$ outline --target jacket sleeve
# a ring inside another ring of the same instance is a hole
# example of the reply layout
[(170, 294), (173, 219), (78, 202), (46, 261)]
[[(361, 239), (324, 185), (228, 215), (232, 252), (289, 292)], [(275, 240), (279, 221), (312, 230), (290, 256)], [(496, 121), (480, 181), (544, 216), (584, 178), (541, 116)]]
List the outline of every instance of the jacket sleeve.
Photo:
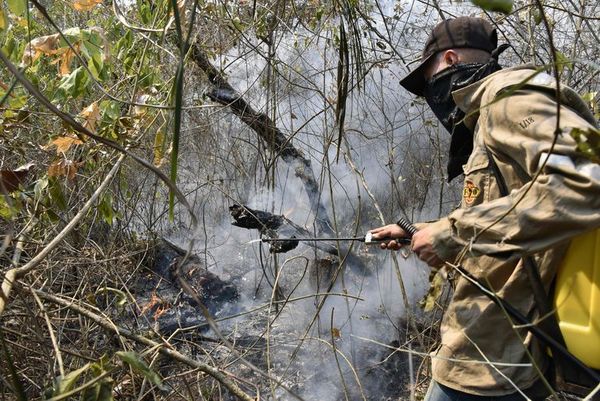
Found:
[(519, 170), (520, 174), (531, 177), (530, 181), (516, 185), (509, 181), (510, 194), (469, 208), (455, 210), (445, 218), (431, 224), (433, 236), (433, 246), (439, 256), (446, 260), (452, 260), (465, 246), (472, 255), (506, 256), (535, 253), (549, 248), (578, 234), (600, 226), (600, 165), (582, 157), (576, 150), (576, 144), (570, 133), (573, 127), (587, 130), (594, 127), (567, 106), (561, 106), (560, 117), (560, 132), (556, 135), (557, 105), (552, 95), (530, 88), (517, 90), (509, 96), (498, 99), (482, 109), (479, 122), (485, 144), (503, 168), (503, 176), (511, 169)]

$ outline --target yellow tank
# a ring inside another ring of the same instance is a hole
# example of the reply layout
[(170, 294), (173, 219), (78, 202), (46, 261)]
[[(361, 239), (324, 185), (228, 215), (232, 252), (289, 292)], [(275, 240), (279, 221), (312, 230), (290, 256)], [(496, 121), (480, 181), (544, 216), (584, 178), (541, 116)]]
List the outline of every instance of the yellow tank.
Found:
[(564, 259), (557, 276), (554, 302), (558, 317), (559, 325), (569, 351), (590, 367), (600, 370), (600, 229), (580, 235), (573, 239)]

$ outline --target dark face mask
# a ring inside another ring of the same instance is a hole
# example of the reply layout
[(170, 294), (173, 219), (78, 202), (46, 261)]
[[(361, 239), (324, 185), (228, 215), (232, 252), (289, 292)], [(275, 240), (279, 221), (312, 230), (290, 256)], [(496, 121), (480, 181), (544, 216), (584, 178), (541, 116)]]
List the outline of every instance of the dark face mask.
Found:
[(429, 81), (424, 91), (426, 101), (440, 122), (452, 136), (450, 146), (448, 168), (448, 182), (462, 173), (462, 165), (466, 163), (473, 149), (473, 133), (464, 123), (465, 114), (454, 102), (451, 93), (483, 78), (488, 75), (501, 69), (496, 60), (492, 58), (487, 64), (476, 63), (466, 64), (456, 64), (434, 75)]

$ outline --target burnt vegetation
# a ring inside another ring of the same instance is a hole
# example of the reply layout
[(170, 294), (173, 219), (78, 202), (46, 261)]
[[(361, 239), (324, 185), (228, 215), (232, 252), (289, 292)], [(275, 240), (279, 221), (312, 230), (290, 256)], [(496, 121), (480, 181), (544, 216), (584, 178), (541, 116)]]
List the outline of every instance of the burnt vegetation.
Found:
[[(435, 218), (458, 204), (460, 193), (444, 176), (448, 138), (421, 101), (403, 94), (397, 83), (418, 56), (425, 33), (442, 17), (464, 13), (489, 17), (516, 51), (507, 53), (501, 64), (532, 62), (558, 72), (598, 112), (600, 42), (597, 1), (518, 2), (505, 14), (455, 2), (333, 1), (128, 1), (74, 0), (50, 2), (12, 0), (0, 3), (0, 148), (0, 400), (78, 399), (117, 400), (362, 400), (419, 399), (429, 380), (427, 353), (435, 347), (439, 319), (450, 290), (435, 279), (425, 312), (418, 302), (427, 294), (428, 270), (422, 264), (352, 242), (338, 242), (333, 238), (362, 236), (369, 229), (404, 216), (411, 220)], [(293, 238), (318, 238), (332, 240), (301, 244)], [(266, 245), (260, 238), (287, 238)]]

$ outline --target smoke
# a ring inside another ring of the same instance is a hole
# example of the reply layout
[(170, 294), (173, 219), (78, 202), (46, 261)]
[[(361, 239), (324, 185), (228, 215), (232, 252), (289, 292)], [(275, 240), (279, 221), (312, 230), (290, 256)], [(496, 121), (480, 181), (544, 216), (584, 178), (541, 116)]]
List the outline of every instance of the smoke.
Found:
[[(245, 204), (252, 208), (285, 215), (289, 220), (312, 231), (314, 217), (306, 192), (291, 167), (279, 159), (274, 160), (245, 125), (224, 110), (206, 112), (201, 116), (211, 122), (209, 128), (190, 130), (187, 141), (194, 142), (218, 132), (219, 141), (204, 141), (196, 150), (185, 154), (181, 169), (188, 177), (182, 184), (184, 192), (192, 193), (202, 225), (197, 233), (178, 233), (181, 243), (193, 235), (196, 240), (196, 250), (211, 271), (236, 284), (242, 297), (238, 305), (240, 311), (251, 311), (274, 300), (279, 302), (264, 310), (219, 322), (222, 329), (239, 337), (263, 337), (269, 345), (262, 354), (265, 369), (282, 380), (306, 400), (361, 399), (383, 399), (386, 395), (398, 397), (402, 380), (408, 380), (408, 368), (403, 358), (392, 368), (385, 368), (389, 350), (360, 339), (365, 338), (388, 344), (403, 342), (406, 331), (406, 306), (414, 313), (416, 304), (426, 291), (429, 269), (411, 255), (406, 259), (397, 254), (397, 266), (391, 253), (356, 243), (351, 250), (365, 262), (371, 274), (358, 274), (350, 262), (341, 266), (321, 252), (303, 244), (289, 253), (274, 256), (257, 240), (259, 233), (231, 226), (226, 207), (233, 203)], [(397, 83), (406, 71), (388, 45), (384, 51), (369, 50), (370, 62), (381, 59), (349, 97), (343, 144), (337, 144), (338, 130), (335, 120), (336, 78), (336, 56), (330, 37), (310, 40), (312, 33), (298, 29), (281, 37), (276, 50), (277, 70), (276, 81), (268, 88), (263, 85), (268, 61), (257, 52), (247, 52), (249, 45), (241, 44), (218, 62), (227, 66), (228, 80), (253, 107), (270, 114), (278, 126), (311, 161), (313, 171), (322, 188), (321, 198), (338, 236), (361, 235), (381, 224), (375, 202), (381, 209), (386, 221), (394, 221), (405, 212), (412, 219), (434, 218), (454, 200), (447, 200), (440, 157), (430, 143), (438, 140), (438, 131), (423, 111), (423, 104), (408, 97)], [(267, 387), (260, 390), (280, 400), (293, 399), (284, 389)], [(390, 12), (394, 2), (384, 2), (383, 12)], [(390, 40), (396, 44), (405, 39), (401, 35)], [(337, 274), (328, 296), (323, 295)], [(276, 280), (281, 291), (275, 293), (273, 286)], [(380, 23), (382, 17), (374, 15), (374, 24)], [(206, 160), (210, 152), (210, 162), (203, 165), (198, 160)]]
[[(407, 308), (418, 314), (416, 304), (426, 292), (429, 269), (411, 255), (407, 259), (381, 250), (355, 243), (351, 251), (365, 262), (371, 274), (358, 274), (351, 262), (343, 265), (305, 244), (284, 255), (269, 255), (267, 247), (257, 241), (258, 232), (232, 227), (227, 207), (234, 202), (281, 215), (313, 232), (314, 215), (306, 193), (292, 167), (272, 155), (251, 130), (224, 108), (194, 113), (187, 116), (189, 152), (181, 157), (182, 190), (192, 195), (202, 225), (197, 233), (178, 233), (181, 243), (193, 236), (196, 240), (196, 253), (204, 257), (206, 266), (223, 279), (232, 280), (241, 292), (240, 311), (258, 311), (219, 322), (222, 329), (241, 341), (244, 337), (261, 338), (269, 345), (261, 353), (262, 366), (307, 400), (398, 398), (409, 373), (405, 358), (390, 366), (389, 350), (362, 339), (368, 339), (387, 344), (404, 341)], [(262, 42), (247, 37), (215, 62), (223, 67), (230, 83), (255, 109), (265, 112), (309, 160), (322, 190), (320, 200), (329, 214), (335, 233), (340, 236), (360, 235), (381, 224), (377, 205), (388, 223), (404, 215), (415, 222), (436, 219), (457, 204), (456, 192), (444, 182), (446, 135), (422, 102), (409, 96), (398, 84), (413, 61), (418, 60), (426, 31), (437, 22), (437, 15), (428, 11), (418, 2), (404, 12), (400, 9), (408, 4), (389, 0), (378, 2), (371, 15), (373, 27), (362, 40), (369, 72), (348, 97), (342, 144), (338, 142), (339, 128), (335, 121), (337, 56), (334, 36), (318, 35), (301, 27), (276, 35), (273, 74), (266, 74), (269, 67)], [(281, 400), (294, 398), (280, 387), (266, 385), (260, 389), (264, 397)], [(459, 14), (474, 10), (462, 4), (457, 6), (442, 2), (442, 9)], [(276, 281), (281, 292), (272, 290)], [(256, 309), (275, 300), (268, 308)], [(326, 297), (333, 276), (337, 276)]]

